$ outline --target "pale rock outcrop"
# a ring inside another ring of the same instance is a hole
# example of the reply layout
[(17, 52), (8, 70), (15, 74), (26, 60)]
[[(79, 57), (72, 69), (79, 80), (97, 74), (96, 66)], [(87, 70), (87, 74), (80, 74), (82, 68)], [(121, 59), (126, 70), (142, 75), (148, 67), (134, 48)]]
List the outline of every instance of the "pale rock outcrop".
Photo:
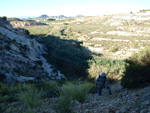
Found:
[[(24, 36), (19, 35), (16, 30), (12, 28), (12, 26), (4, 20), (4, 24), (2, 20), (0, 22), (0, 75), (1, 75), (5, 76), (2, 81), (8, 82), (11, 83), (16, 81), (23, 82), (27, 81), (28, 80), (36, 80), (34, 79), (44, 80), (59, 79), (64, 78), (64, 75), (59, 72), (61, 71), (55, 72), (57, 71), (53, 72), (53, 68), (51, 68), (51, 66), (42, 55), (42, 54), (46, 54), (44, 46), (34, 39), (29, 38)], [(5, 27), (5, 23), (7, 23), (7, 27)]]
[(44, 23), (32, 22), (33, 21), (29, 22), (31, 21), (11, 21), (10, 24), (14, 27), (19, 27), (32, 26), (45, 25), (47, 24)]

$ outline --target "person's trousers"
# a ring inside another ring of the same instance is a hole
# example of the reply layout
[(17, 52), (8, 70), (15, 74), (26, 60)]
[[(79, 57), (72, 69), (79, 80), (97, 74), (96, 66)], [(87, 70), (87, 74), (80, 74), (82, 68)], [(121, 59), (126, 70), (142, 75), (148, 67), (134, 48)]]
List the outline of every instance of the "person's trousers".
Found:
[[(98, 84), (98, 94), (100, 97), (102, 90), (102, 89), (104, 86), (100, 84)], [(107, 87), (108, 93), (110, 96), (112, 94), (110, 86), (106, 83), (105, 84), (106, 89)]]

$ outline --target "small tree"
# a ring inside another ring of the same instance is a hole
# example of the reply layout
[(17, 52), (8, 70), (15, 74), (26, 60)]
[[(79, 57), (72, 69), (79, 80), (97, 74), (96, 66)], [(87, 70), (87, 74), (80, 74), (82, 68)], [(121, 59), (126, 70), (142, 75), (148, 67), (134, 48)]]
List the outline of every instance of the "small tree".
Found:
[(132, 10), (130, 13), (131, 14), (133, 14)]

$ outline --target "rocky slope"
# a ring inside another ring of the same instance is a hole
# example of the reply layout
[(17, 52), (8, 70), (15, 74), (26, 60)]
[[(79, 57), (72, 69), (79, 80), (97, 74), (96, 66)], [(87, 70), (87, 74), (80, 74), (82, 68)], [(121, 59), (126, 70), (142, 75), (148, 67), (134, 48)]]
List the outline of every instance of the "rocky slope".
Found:
[[(73, 112), (78, 113), (150, 113), (150, 86), (146, 87), (142, 89), (130, 90), (124, 89), (118, 84), (113, 84), (115, 85), (111, 85), (111, 86), (113, 93), (110, 97), (105, 89), (103, 89), (102, 92), (102, 96), (97, 96), (97, 94), (90, 94), (87, 99), (84, 103), (80, 103), (77, 101), (72, 101), (71, 105), (72, 107)], [(41, 100), (42, 104), (40, 107), (32, 109), (32, 112), (39, 113), (56, 113), (55, 108), (55, 107), (58, 102), (58, 98), (46, 98), (48, 99)], [(4, 104), (4, 103), (0, 105), (1, 106), (5, 108), (5, 112), (17, 112), (15, 113), (23, 112), (25, 105), (20, 102), (12, 102), (14, 103)]]
[(51, 68), (51, 65), (47, 63), (46, 59), (42, 56), (42, 54), (46, 54), (44, 46), (34, 39), (31, 39), (24, 31), (24, 29), (14, 29), (9, 22), (2, 18), (0, 18), (0, 75), (1, 81), (12, 83), (16, 81), (23, 82), (27, 80), (34, 80), (37, 78), (41, 80), (45, 79), (43, 80), (49, 79), (47, 80), (54, 79), (59, 79), (62, 77), (64, 77), (59, 71), (53, 72), (53, 68)]

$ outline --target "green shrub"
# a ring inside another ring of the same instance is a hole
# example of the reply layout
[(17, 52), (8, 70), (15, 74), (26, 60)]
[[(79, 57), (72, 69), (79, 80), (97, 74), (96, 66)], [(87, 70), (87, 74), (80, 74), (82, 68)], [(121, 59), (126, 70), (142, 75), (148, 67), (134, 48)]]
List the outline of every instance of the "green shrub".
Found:
[(69, 25), (69, 23), (62, 23), (65, 25)]
[(55, 107), (56, 112), (59, 113), (72, 113), (71, 102), (71, 98), (66, 96), (60, 96), (59, 98), (59, 102), (58, 103)]
[(7, 84), (1, 83), (0, 84), (0, 92), (1, 94), (6, 95), (10, 93), (10, 90)]
[(114, 53), (118, 51), (118, 47), (112, 47), (109, 49), (109, 53), (110, 52)]
[(24, 29), (24, 32), (28, 35), (30, 35), (30, 32), (26, 29)]
[(132, 57), (130, 57), (125, 61), (127, 62), (134, 65), (147, 65), (145, 66), (150, 65), (150, 47), (145, 47), (145, 49), (138, 52), (139, 53), (134, 53), (130, 56)]
[(0, 103), (6, 102), (9, 98), (9, 96), (8, 95), (4, 95), (0, 94)]
[(38, 89), (32, 86), (30, 87), (28, 87), (28, 89), (20, 91), (18, 94), (18, 99), (23, 102), (28, 106), (31, 107), (35, 107), (40, 105), (41, 103), (40, 99), (41, 99), (44, 93), (44, 91), (42, 90), (39, 91)]
[(90, 90), (93, 86), (93, 84), (85, 82), (86, 83), (72, 83), (70, 82), (62, 86), (60, 93), (60, 95), (68, 97), (70, 97), (74, 100), (76, 100), (80, 102), (84, 102), (85, 101)]
[(86, 82), (80, 83), (81, 82), (77, 82), (73, 83), (69, 82), (65, 84), (60, 88), (60, 92), (59, 92), (60, 94), (59, 101), (55, 108), (56, 110), (56, 112), (61, 113), (70, 113), (72, 112), (72, 108), (71, 101), (74, 100), (81, 102), (84, 102), (86, 99), (89, 92), (94, 85), (90, 83)]
[(41, 41), (45, 44), (48, 49), (48, 55), (45, 56), (50, 63), (55, 65), (57, 69), (58, 69), (64, 74), (68, 75), (77, 76), (77, 75), (81, 77), (82, 76), (86, 76), (87, 74), (86, 70), (87, 70), (88, 67), (87, 60), (91, 58), (85, 49), (82, 49), (84, 48), (80, 46), (80, 42), (73, 40), (67, 40), (61, 39), (57, 37), (51, 36), (50, 36), (43, 38)]
[(40, 82), (36, 84), (35, 83), (35, 87), (40, 90), (43, 89), (45, 93), (44, 93), (43, 97), (45, 98), (56, 97), (58, 96), (58, 86), (56, 82), (48, 81), (42, 81), (44, 82)]
[(5, 20), (7, 20), (7, 17), (5, 16), (1, 17)]
[(3, 98), (1, 98), (3, 102), (4, 99), (6, 102), (10, 102), (15, 101), (17, 100), (16, 95), (20, 89), (21, 88), (20, 85), (16, 84), (12, 85), (4, 84), (5, 83), (0, 83), (0, 93)]
[(126, 62), (122, 60), (118, 60), (106, 59), (98, 57), (96, 57), (88, 61), (89, 67), (88, 71), (89, 75), (89, 78), (95, 79), (98, 71), (102, 71), (106, 73), (107, 75), (108, 80), (111, 81), (116, 81), (121, 80), (124, 70), (125, 72), (125, 67), (127, 63)]
[(47, 19), (47, 21), (54, 21), (56, 20), (52, 18), (48, 18), (50, 19)]
[(150, 67), (148, 66), (131, 65), (130, 65), (127, 67), (126, 68), (125, 75), (123, 77), (121, 81), (121, 85), (125, 88), (129, 88), (130, 89), (134, 88), (143, 87), (149, 84), (150, 82), (150, 75), (149, 71)]
[(143, 87), (149, 84), (150, 84), (150, 75), (149, 71), (150, 67), (150, 48), (146, 48), (142, 51), (138, 51), (140, 52), (134, 54), (128, 59), (125, 61), (129, 63), (130, 64), (126, 66), (126, 71), (125, 69), (124, 75), (121, 81), (122, 86), (126, 88), (130, 88), (128, 89), (134, 88)]

